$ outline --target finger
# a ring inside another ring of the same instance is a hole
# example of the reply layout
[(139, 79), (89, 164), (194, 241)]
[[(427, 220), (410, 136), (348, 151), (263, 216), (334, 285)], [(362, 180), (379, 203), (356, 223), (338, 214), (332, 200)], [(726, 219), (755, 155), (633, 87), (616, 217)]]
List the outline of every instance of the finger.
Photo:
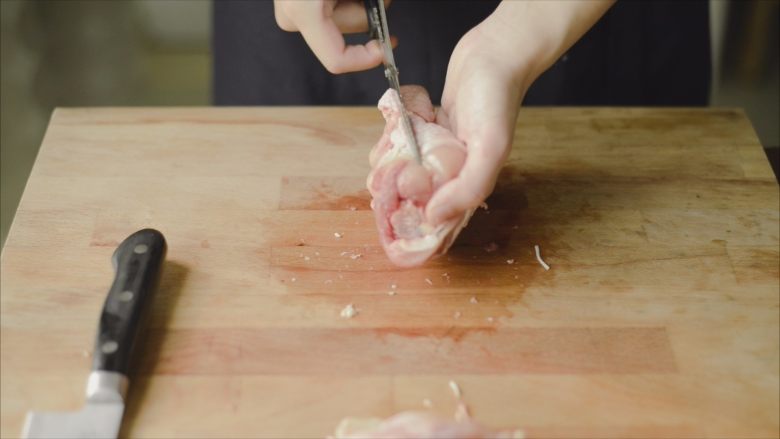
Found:
[(342, 33), (356, 33), (368, 31), (368, 23), (366, 11), (362, 1), (352, 0), (348, 1), (342, 1), (338, 2), (333, 12), (332, 18), (336, 25)]
[(311, 49), (326, 69), (335, 74), (365, 70), (372, 68), (382, 63), (383, 53), (377, 41), (371, 41), (363, 45), (353, 45), (347, 46), (343, 36), (334, 22), (326, 17), (300, 29), (302, 35)]
[(461, 216), (468, 210), (477, 207), (487, 196), (492, 188), (484, 179), (475, 180), (466, 178), (462, 176), (459, 176), (443, 185), (433, 196), (429, 202), (426, 209), (426, 217), (431, 224), (440, 224), (450, 219)]
[(285, 9), (288, 5), (288, 3), (285, 3), (280, 0), (274, 0), (274, 14), (277, 25), (283, 30), (289, 32), (294, 32), (298, 30), (293, 21), (289, 19), (288, 14)]
[(432, 197), (426, 208), (426, 216), (431, 223), (439, 224), (449, 219), (462, 215), (465, 211), (475, 208), (484, 201), (494, 188), (497, 174), (504, 157), (494, 152), (493, 148), (471, 148), (461, 171), (457, 177), (443, 185)]
[(433, 122), (435, 117), (434, 109), (428, 93), (422, 86), (412, 85), (403, 85), (400, 90), (401, 96), (404, 106), (409, 113), (413, 113), (421, 117), (427, 122)]
[(439, 108), (436, 112), (435, 123), (447, 129), (452, 132), (455, 132), (450, 123), (450, 119), (448, 114), (443, 108)]
[[(360, 33), (369, 31), (367, 14), (363, 0), (346, 0), (337, 3), (333, 11), (332, 19), (342, 33)], [(397, 41), (392, 40), (396, 37), (391, 36), (391, 45), (395, 47)], [(390, 2), (385, 2), (386, 7)]]

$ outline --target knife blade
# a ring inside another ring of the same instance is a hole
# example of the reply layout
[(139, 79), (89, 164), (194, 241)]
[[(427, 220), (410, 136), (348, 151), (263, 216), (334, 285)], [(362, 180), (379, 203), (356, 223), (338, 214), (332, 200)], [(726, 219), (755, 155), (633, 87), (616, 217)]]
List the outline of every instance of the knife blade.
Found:
[(49, 438), (66, 439), (94, 439), (117, 438), (121, 424), (129, 381), (128, 376), (131, 360), (136, 353), (137, 336), (147, 315), (152, 296), (158, 285), (167, 247), (163, 235), (157, 230), (143, 229), (127, 237), (117, 248), (112, 256), (115, 277), (106, 298), (99, 320), (94, 350), (92, 369), (87, 381), (85, 406), (77, 412), (28, 412), (22, 434), (27, 439)]

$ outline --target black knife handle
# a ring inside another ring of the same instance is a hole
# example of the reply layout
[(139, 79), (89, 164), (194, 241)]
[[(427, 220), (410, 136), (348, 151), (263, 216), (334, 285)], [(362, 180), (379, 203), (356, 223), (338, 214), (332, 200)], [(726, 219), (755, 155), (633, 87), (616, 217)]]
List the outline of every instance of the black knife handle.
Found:
[(119, 245), (112, 257), (115, 273), (115, 277), (106, 299), (100, 318), (93, 358), (93, 371), (101, 371), (117, 372), (127, 375), (131, 357), (134, 351), (137, 336), (158, 284), (166, 251), (166, 240), (158, 230), (144, 229), (132, 234)]

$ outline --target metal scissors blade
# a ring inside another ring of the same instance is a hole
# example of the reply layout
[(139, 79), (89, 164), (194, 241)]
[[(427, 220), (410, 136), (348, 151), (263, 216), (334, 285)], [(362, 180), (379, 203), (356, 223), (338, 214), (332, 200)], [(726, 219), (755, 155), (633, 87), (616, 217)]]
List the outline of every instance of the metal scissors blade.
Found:
[(395, 63), (390, 38), (384, 4), (384, 0), (365, 0), (365, 4), (369, 23), (369, 34), (371, 38), (379, 40), (384, 52), (384, 57), (385, 75), (388, 80), (390, 87), (397, 92), (401, 103), (401, 125), (406, 137), (414, 152), (415, 158), (418, 163), (422, 163), (421, 154), (414, 133), (408, 113), (401, 97), (399, 78), (399, 73)]

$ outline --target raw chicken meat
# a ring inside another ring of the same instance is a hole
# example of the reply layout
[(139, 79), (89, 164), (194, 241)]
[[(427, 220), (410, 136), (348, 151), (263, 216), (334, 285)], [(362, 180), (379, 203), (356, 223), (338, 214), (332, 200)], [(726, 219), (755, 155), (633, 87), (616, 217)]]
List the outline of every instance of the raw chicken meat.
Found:
[(522, 430), (491, 431), (470, 420), (458, 422), (448, 419), (444, 419), (428, 413), (416, 412), (402, 412), (384, 420), (376, 418), (361, 419), (349, 418), (343, 420), (336, 429), (335, 439), (402, 439), (407, 438), (412, 439), (521, 439), (525, 436)]
[(420, 265), (432, 257), (446, 252), (474, 212), (466, 212), (462, 217), (449, 220), (441, 224), (432, 224), (425, 218), (425, 207), (430, 198), (443, 184), (457, 176), (463, 166), (467, 153), (465, 145), (443, 126), (434, 123), (436, 114), (427, 92), (421, 86), (403, 86), (402, 90), (403, 100), (409, 115), (422, 158), (422, 165), (416, 162), (413, 148), (408, 143), (400, 123), (401, 98), (393, 89), (389, 89), (380, 99), (378, 106), (386, 121), (384, 133), (371, 152), (369, 159), (372, 170), (368, 176), (367, 187), (372, 196), (371, 206), (374, 211), (381, 242), (389, 259), (398, 266), (408, 267)]

